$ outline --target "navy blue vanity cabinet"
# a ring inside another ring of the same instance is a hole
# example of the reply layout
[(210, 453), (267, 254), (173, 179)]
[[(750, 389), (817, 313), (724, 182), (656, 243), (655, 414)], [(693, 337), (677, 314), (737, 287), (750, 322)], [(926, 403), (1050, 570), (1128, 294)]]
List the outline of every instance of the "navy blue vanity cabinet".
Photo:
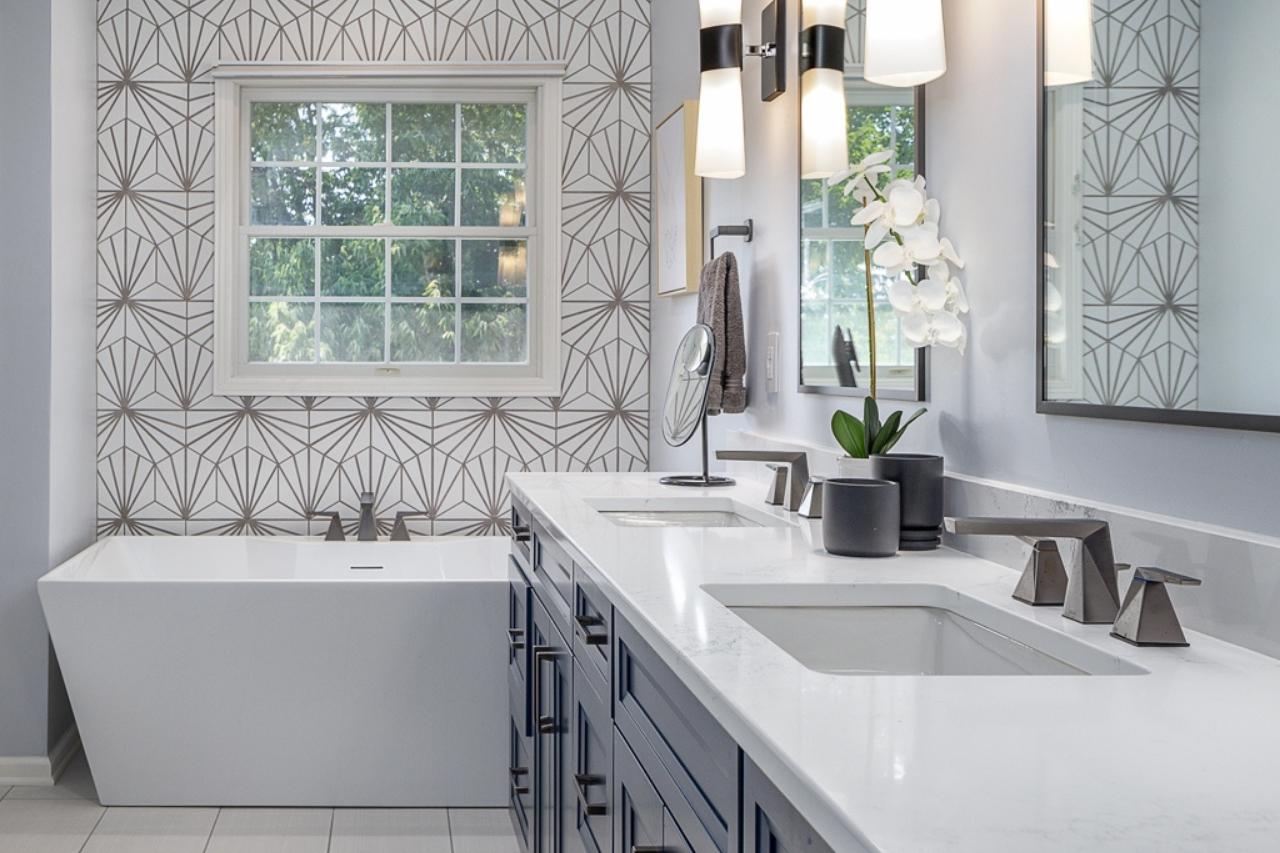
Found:
[(613, 824), (613, 850), (626, 852), (641, 851), (645, 853), (658, 853), (663, 850), (664, 828), (666, 813), (661, 797), (620, 733), (614, 732), (613, 801), (616, 809)]
[(750, 759), (743, 757), (743, 853), (834, 853), (833, 849), (823, 841)]
[(532, 655), (530, 663), (530, 678), (534, 739), (534, 772), (532, 777), (536, 816), (534, 853), (575, 853), (581, 849), (576, 834), (570, 831), (575, 803), (572, 768), (572, 730), (569, 717), (572, 698), (572, 660), (570, 647), (543, 601), (536, 594), (532, 600)]
[(565, 548), (557, 542), (556, 533), (535, 520), (532, 524), (533, 534), (533, 569), (532, 580), (535, 590), (556, 620), (557, 625), (566, 637), (571, 635), (571, 616), (574, 581), (574, 569), (573, 562)]
[(613, 774), (613, 726), (606, 694), (599, 693), (584, 671), (582, 663), (575, 659), (573, 690), (573, 785), (575, 797), (573, 823), (587, 853), (610, 853), (613, 813), (611, 785)]
[(507, 673), (509, 693), (509, 805), (512, 821), (524, 853), (531, 853), (534, 812), (531, 776), (534, 756), (531, 705), (527, 676), (530, 655), (529, 622), (532, 593), (518, 556), (513, 555), (509, 561), (508, 621), (508, 662)]
[(738, 853), (739, 751), (735, 742), (631, 626), (615, 614), (612, 625), (615, 634), (613, 683), (616, 725), (647, 774), (690, 848), (695, 853)]

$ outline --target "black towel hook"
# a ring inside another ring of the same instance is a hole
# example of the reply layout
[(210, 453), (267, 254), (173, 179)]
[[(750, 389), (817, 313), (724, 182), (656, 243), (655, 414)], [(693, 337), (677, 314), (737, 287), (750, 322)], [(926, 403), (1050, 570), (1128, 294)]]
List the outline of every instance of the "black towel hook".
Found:
[(715, 246), (717, 239), (721, 237), (743, 237), (747, 243), (752, 242), (754, 237), (754, 223), (753, 219), (748, 219), (744, 225), (716, 226), (710, 230), (710, 241), (711, 259), (715, 260), (717, 256)]

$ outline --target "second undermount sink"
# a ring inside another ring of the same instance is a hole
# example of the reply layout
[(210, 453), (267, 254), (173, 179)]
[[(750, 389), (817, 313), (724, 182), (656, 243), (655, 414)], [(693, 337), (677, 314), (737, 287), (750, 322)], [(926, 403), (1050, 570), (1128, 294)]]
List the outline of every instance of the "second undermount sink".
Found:
[(648, 499), (624, 498), (600, 498), (586, 501), (590, 507), (615, 524), (627, 527), (747, 528), (787, 527), (792, 525), (787, 520), (753, 508), (732, 499), (715, 497), (665, 497)]
[(943, 587), (924, 584), (875, 584), (867, 585), (709, 585), (703, 589), (808, 669), (829, 674), (854, 676), (915, 675), (935, 676), (1138, 675), (1147, 672), (1127, 661), (1037, 623)]

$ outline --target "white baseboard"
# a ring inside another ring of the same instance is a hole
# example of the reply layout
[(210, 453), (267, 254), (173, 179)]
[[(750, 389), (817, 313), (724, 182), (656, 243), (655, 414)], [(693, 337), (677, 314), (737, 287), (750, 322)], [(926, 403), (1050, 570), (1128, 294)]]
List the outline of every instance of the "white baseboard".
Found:
[(77, 726), (72, 725), (53, 747), (48, 756), (20, 756), (12, 757), (0, 756), (0, 786), (18, 785), (23, 786), (53, 786), (80, 749), (80, 740)]

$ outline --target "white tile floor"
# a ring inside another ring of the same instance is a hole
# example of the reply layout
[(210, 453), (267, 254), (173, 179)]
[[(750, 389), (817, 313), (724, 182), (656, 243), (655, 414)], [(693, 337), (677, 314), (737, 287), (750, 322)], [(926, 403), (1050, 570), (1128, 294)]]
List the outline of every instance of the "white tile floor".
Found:
[(518, 846), (505, 810), (379, 809), (124, 808), (100, 806), (86, 762), (82, 754), (76, 758), (55, 787), (0, 787), (0, 853), (268, 853), (511, 853), (518, 853)]

